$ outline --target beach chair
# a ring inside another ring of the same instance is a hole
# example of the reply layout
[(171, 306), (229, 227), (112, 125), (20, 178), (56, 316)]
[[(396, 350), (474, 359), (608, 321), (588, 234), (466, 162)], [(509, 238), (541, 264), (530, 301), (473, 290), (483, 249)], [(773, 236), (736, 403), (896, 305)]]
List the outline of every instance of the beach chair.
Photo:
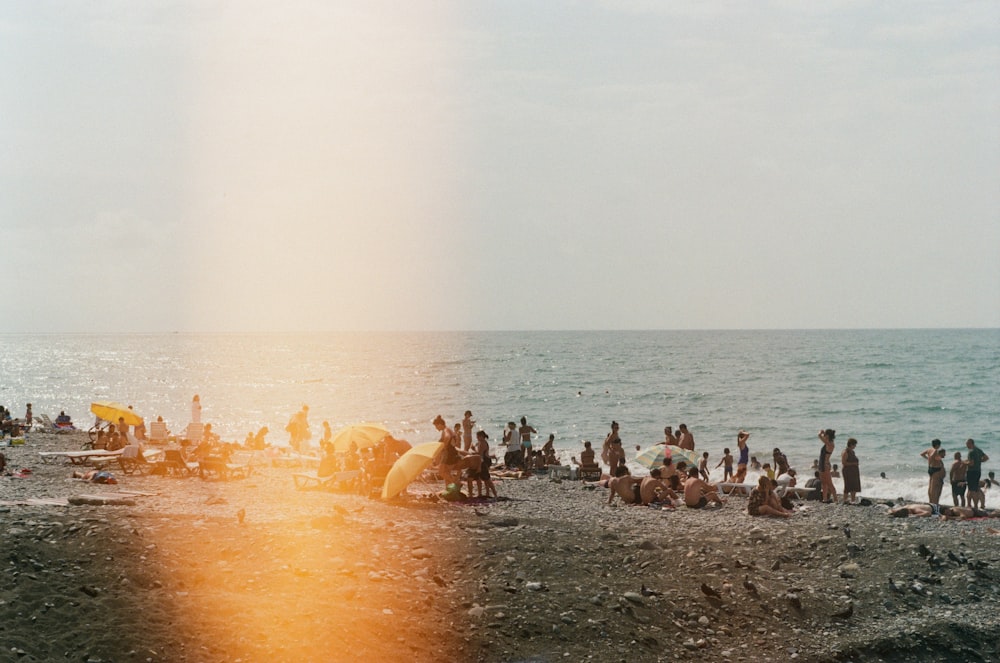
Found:
[(600, 465), (595, 464), (593, 465), (583, 465), (579, 466), (579, 477), (583, 480), (599, 481), (603, 475), (603, 471)]
[(165, 422), (161, 421), (153, 421), (150, 423), (149, 430), (148, 441), (152, 443), (164, 443), (168, 441), (170, 434)]
[(198, 464), (198, 474), (203, 479), (210, 475), (214, 475), (221, 480), (228, 480), (236, 477), (249, 478), (253, 472), (254, 456), (252, 452), (241, 452), (233, 454), (229, 459), (221, 457), (211, 457), (201, 460)]
[(192, 476), (199, 471), (199, 462), (188, 462), (179, 450), (175, 449), (168, 449), (163, 451), (163, 459), (156, 464), (163, 468), (165, 474), (186, 477)]
[(110, 451), (106, 450), (83, 450), (79, 451), (62, 451), (38, 452), (43, 463), (49, 463), (53, 460), (58, 459), (64, 459), (69, 460), (72, 465), (85, 464), (89, 462), (93, 463), (103, 461), (114, 460), (123, 453), (123, 450)]
[(41, 427), (45, 432), (64, 433), (72, 432), (78, 430), (71, 424), (63, 425), (57, 424), (46, 414), (38, 414), (33, 419), (33, 428)]
[(121, 469), (123, 474), (137, 474), (141, 476), (151, 473), (156, 464), (152, 459), (161, 454), (157, 449), (149, 450), (139, 453), (139, 445), (131, 444), (122, 449), (122, 453), (117, 457), (118, 465)]
[(184, 434), (183, 438), (189, 440), (192, 442), (197, 443), (201, 442), (204, 431), (204, 424), (196, 423), (191, 422), (187, 427)]
[(361, 477), (361, 470), (350, 470), (352, 471), (335, 472), (321, 476), (318, 472), (306, 473), (296, 473), (292, 475), (293, 480), (296, 490), (303, 490), (311, 488), (314, 486), (319, 489), (326, 489), (335, 487), (339, 487), (346, 483), (352, 483)]

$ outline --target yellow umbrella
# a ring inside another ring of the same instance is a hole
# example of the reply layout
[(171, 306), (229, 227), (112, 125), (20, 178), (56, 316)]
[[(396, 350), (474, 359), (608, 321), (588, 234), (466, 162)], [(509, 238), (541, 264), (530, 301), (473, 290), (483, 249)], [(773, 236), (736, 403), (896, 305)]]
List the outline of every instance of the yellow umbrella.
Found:
[(388, 499), (397, 495), (423, 472), (433, 461), (443, 448), (443, 442), (428, 442), (417, 445), (398, 458), (387, 474), (381, 495), (383, 499)]
[(101, 419), (116, 424), (118, 423), (119, 418), (122, 418), (127, 425), (141, 425), (144, 419), (126, 406), (116, 402), (106, 401), (101, 402), (93, 402), (90, 409), (92, 413)]
[(348, 426), (340, 430), (333, 436), (332, 441), (336, 452), (349, 452), (351, 442), (353, 441), (358, 449), (368, 448), (377, 444), (391, 432), (382, 425), (373, 423), (362, 423)]

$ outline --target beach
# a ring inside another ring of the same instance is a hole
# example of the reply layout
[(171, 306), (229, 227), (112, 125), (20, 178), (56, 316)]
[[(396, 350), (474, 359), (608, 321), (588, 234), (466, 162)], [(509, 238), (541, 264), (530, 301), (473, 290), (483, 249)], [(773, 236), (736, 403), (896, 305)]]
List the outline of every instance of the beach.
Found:
[[(0, 620), (5, 646), (15, 660), (152, 661), (553, 661), (557, 660), (882, 661), (1000, 661), (1000, 555), (990, 521), (943, 522), (933, 518), (890, 519), (885, 508), (806, 503), (788, 521), (748, 517), (744, 498), (732, 497), (721, 510), (665, 510), (606, 503), (607, 490), (576, 481), (541, 478), (499, 480), (500, 501), (458, 504), (439, 501), (416, 485), (410, 497), (388, 503), (351, 493), (294, 490), (290, 468), (260, 464), (249, 478), (226, 481), (122, 474), (109, 465), (119, 484), (99, 485), (68, 478), (75, 465), (40, 462), (38, 451), (79, 448), (83, 434), (31, 433), (27, 446), (4, 448), (11, 470), (31, 469), (25, 476), (0, 478), (0, 519), (7, 580), (0, 594)], [(124, 504), (60, 506), (25, 501), (57, 501), (80, 494), (118, 496)]]

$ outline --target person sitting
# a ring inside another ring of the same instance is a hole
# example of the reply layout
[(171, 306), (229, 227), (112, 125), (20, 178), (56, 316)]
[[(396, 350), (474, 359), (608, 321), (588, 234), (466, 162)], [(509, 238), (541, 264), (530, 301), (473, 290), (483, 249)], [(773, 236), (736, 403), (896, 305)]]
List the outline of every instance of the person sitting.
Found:
[(697, 467), (691, 467), (688, 471), (688, 478), (684, 485), (684, 499), (686, 507), (697, 509), (706, 507), (710, 501), (722, 507), (723, 501), (718, 494), (716, 486), (705, 481), (701, 478)]
[(821, 499), (822, 482), (819, 471), (815, 471), (813, 478), (807, 480), (804, 487), (811, 490), (806, 496), (806, 499), (817, 501)]
[(116, 451), (124, 448), (127, 444), (127, 440), (118, 432), (116, 431), (111, 433), (107, 440), (105, 448), (109, 451)]
[(630, 475), (628, 468), (624, 465), (618, 465), (614, 472), (614, 476), (608, 481), (609, 495), (607, 504), (612, 504), (615, 496), (618, 495), (627, 504), (638, 504), (642, 502), (641, 489), (641, 485), (642, 479)]
[(760, 475), (758, 485), (752, 489), (748, 500), (747, 513), (751, 516), (790, 517), (793, 513), (783, 507), (773, 489), (773, 482), (765, 475)]
[(584, 449), (580, 455), (580, 469), (581, 473), (601, 473), (601, 468), (596, 462), (596, 455), (593, 449), (590, 441), (584, 441)]
[(65, 413), (64, 411), (60, 411), (60, 414), (56, 418), (55, 423), (60, 426), (72, 426), (72, 422), (70, 416)]
[(662, 480), (660, 468), (655, 468), (650, 471), (650, 476), (642, 479), (640, 485), (640, 503), (644, 505), (649, 505), (655, 502), (673, 506), (673, 500), (677, 500), (678, 495)]

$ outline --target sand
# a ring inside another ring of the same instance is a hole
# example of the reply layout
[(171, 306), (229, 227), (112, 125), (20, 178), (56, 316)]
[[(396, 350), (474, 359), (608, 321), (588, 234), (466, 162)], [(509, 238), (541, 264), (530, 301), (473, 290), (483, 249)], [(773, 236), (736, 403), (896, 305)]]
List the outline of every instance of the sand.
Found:
[[(1000, 538), (988, 531), (1000, 521), (943, 522), (930, 518), (889, 519), (882, 508), (808, 504), (790, 520), (750, 518), (740, 497), (717, 511), (665, 510), (605, 504), (607, 492), (578, 482), (538, 478), (499, 481), (501, 501), (453, 505), (418, 496), (388, 504), (355, 494), (294, 490), (290, 468), (259, 466), (250, 478), (224, 481), (156, 476), (124, 476), (112, 465), (118, 485), (96, 485), (69, 479), (72, 465), (40, 462), (37, 451), (80, 448), (81, 436), (33, 433), (26, 447), (5, 449), (12, 469), (31, 468), (30, 476), (0, 478), (0, 502), (36, 502), (0, 506), (4, 579), (0, 589), (1, 660), (38, 661), (686, 661), (1000, 661)], [(124, 497), (122, 505), (60, 505), (73, 495)]]

